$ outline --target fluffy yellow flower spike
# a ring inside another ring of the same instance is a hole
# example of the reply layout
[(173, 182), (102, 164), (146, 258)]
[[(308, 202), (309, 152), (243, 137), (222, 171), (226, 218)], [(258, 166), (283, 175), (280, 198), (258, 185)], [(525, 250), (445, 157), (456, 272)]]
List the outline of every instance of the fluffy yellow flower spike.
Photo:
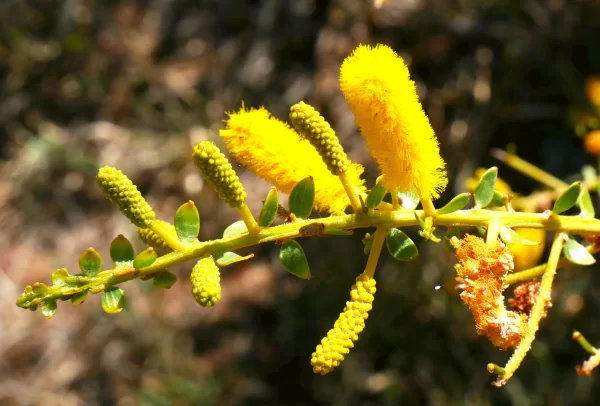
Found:
[[(332, 213), (341, 212), (351, 203), (339, 178), (330, 172), (317, 151), (308, 141), (303, 139), (285, 123), (275, 118), (264, 108), (246, 110), (243, 106), (238, 113), (231, 113), (226, 123), (226, 128), (219, 131), (228, 149), (238, 162), (277, 187), (277, 189), (289, 194), (297, 183), (308, 176), (313, 176), (315, 183), (315, 206), (320, 210)], [(348, 167), (347, 174), (352, 183), (364, 192), (363, 180), (359, 179), (364, 169), (360, 164), (351, 163)]]
[(402, 59), (390, 48), (384, 45), (373, 47), (361, 45), (341, 65), (340, 83), (341, 89), (355, 116), (355, 121), (360, 129), (372, 156), (377, 162), (384, 177), (383, 185), (390, 190), (397, 189), (406, 192), (416, 189), (423, 200), (437, 199), (447, 184), (445, 164), (440, 155), (438, 141), (418, 99), (414, 82), (410, 80), (408, 68)]

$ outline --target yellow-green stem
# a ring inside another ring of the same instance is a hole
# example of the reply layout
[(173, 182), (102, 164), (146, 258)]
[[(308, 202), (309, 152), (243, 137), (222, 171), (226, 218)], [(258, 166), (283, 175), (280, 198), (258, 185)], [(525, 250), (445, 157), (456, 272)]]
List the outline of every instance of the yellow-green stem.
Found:
[(504, 385), (512, 376), (517, 369), (528, 352), (535, 338), (535, 334), (539, 328), (539, 324), (546, 310), (546, 305), (551, 299), (551, 288), (565, 240), (567, 235), (562, 232), (557, 232), (552, 245), (546, 269), (542, 278), (536, 299), (529, 316), (526, 334), (516, 347), (513, 355), (504, 368), (504, 372), (495, 383), (498, 387)]
[(398, 191), (397, 189), (393, 189), (390, 193), (391, 193), (392, 207), (393, 210), (399, 210), (401, 206), (399, 200)]
[[(504, 279), (504, 282), (509, 285), (534, 279), (544, 274), (545, 269), (547, 264), (544, 263), (535, 267), (525, 270), (507, 275)], [(589, 253), (593, 255), (600, 252), (600, 245), (592, 244), (588, 246), (587, 245), (586, 249)], [(558, 264), (557, 269), (561, 269), (567, 267), (573, 264), (565, 258), (561, 258)]]
[(365, 274), (371, 278), (373, 278), (385, 239), (389, 230), (388, 228), (384, 227), (378, 227), (375, 232), (373, 236), (373, 240), (365, 270)]
[(152, 221), (148, 226), (151, 230), (163, 240), (169, 247), (175, 251), (184, 252), (189, 249), (172, 233), (158, 221)]
[(250, 211), (247, 205), (245, 203), (238, 207), (237, 209), (248, 230), (250, 234), (255, 234), (259, 232), (260, 228), (257, 223), (253, 215)]
[(498, 237), (502, 223), (496, 218), (495, 218), (490, 221), (488, 226), (487, 229), (486, 241), (487, 245), (490, 245), (494, 243), (498, 240)]
[(436, 212), (436, 210), (431, 199), (422, 199), (421, 201), (423, 208), (424, 213), (426, 217), (435, 216)]
[(354, 185), (346, 172), (340, 174), (339, 177), (349, 199), (354, 212), (359, 213), (362, 207), (360, 201), (358, 197), (358, 192), (355, 185)]
[(513, 154), (508, 153), (502, 150), (494, 149), (492, 151), (492, 155), (513, 168), (537, 181), (542, 184), (552, 189), (566, 189), (569, 185), (560, 179), (555, 177), (550, 174)]

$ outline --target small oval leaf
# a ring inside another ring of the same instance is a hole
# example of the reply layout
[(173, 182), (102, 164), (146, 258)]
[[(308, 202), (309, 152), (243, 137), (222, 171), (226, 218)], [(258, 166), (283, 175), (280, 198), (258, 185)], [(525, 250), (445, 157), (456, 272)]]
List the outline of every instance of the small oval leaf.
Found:
[(99, 253), (93, 248), (89, 248), (80, 255), (79, 260), (79, 265), (82, 272), (84, 274), (87, 276), (93, 276), (101, 270), (102, 264), (102, 259)]
[(438, 210), (437, 209), (437, 214), (443, 215), (452, 213), (462, 209), (466, 206), (470, 198), (471, 194), (469, 193), (462, 193), (453, 198), (453, 199), (444, 206)]
[(408, 210), (412, 210), (416, 209), (420, 202), (420, 199), (416, 189), (410, 190), (412, 191), (399, 192), (398, 195), (399, 200), (401, 200), (401, 206)]
[(588, 252), (584, 246), (579, 243), (573, 238), (570, 236), (564, 245), (563, 252), (564, 256), (572, 263), (580, 265), (590, 265), (596, 262), (595, 258)]
[(389, 252), (395, 259), (403, 261), (409, 261), (415, 259), (418, 255), (418, 249), (412, 240), (404, 233), (400, 229), (392, 228), (386, 239), (386, 244)]
[(111, 243), (110, 248), (110, 254), (112, 259), (115, 264), (118, 264), (131, 261), (134, 259), (134, 250), (132, 245), (129, 240), (122, 235), (118, 235)]
[(460, 229), (456, 228), (451, 228), (453, 229), (448, 229), (448, 230), (444, 238), (444, 247), (447, 251), (451, 253), (455, 253), (455, 249), (450, 242), (450, 240), (454, 237), (460, 239)]
[(277, 190), (274, 186), (269, 192), (265, 200), (258, 219), (258, 225), (261, 227), (268, 227), (272, 224), (276, 217), (278, 208), (279, 207), (278, 200), (278, 195)]
[(52, 282), (54, 286), (65, 286), (66, 284), (66, 280), (69, 275), (67, 270), (66, 268), (62, 268), (57, 270), (52, 273)]
[(198, 236), (200, 228), (200, 220), (199, 213), (193, 201), (188, 201), (179, 207), (175, 215), (174, 224), (177, 235), (179, 240), (184, 243), (190, 243), (195, 241)]
[(57, 310), (57, 304), (55, 300), (46, 300), (41, 306), (41, 311), (44, 316), (48, 319), (50, 319), (53, 317)]
[(581, 182), (575, 182), (566, 189), (558, 198), (555, 202), (553, 207), (552, 212), (556, 214), (559, 214), (568, 210), (574, 206), (579, 198), (581, 191)]
[(581, 216), (587, 218), (595, 218), (595, 209), (589, 192), (587, 189), (583, 188), (580, 195), (578, 202), (579, 207)]
[(153, 248), (148, 248), (140, 253), (136, 256), (133, 262), (133, 268), (139, 269), (147, 267), (151, 265), (155, 262), (157, 258), (157, 254)]
[(101, 301), (103, 310), (109, 314), (117, 314), (121, 312), (124, 306), (124, 293), (122, 289), (117, 287), (113, 287), (105, 290), (102, 295)]
[(153, 285), (156, 287), (160, 288), (169, 289), (176, 283), (177, 277), (172, 273), (166, 271), (166, 272), (163, 273), (153, 278)]
[(290, 194), (289, 201), (289, 208), (292, 213), (296, 215), (297, 218), (306, 219), (308, 218), (312, 210), (314, 202), (314, 195), (315, 191), (314, 186), (314, 181), (311, 175), (296, 184)]
[(520, 235), (515, 231), (508, 227), (503, 226), (500, 230), (500, 238), (507, 244), (513, 244), (531, 246), (535, 246), (540, 245), (540, 241), (535, 241), (529, 240), (525, 238)]
[(498, 173), (497, 167), (492, 167), (485, 172), (479, 181), (479, 183), (474, 191), (474, 197), (475, 203), (477, 208), (483, 208), (489, 205), (492, 200), (494, 196), (494, 190)]
[(384, 198), (388, 191), (387, 189), (383, 187), (382, 182), (382, 177), (380, 176), (377, 180), (376, 185), (370, 190), (365, 202), (366, 206), (371, 209), (375, 209)]
[(83, 303), (87, 298), (89, 295), (89, 291), (85, 291), (85, 292), (78, 293), (71, 297), (71, 303), (74, 305), (79, 305)]
[(247, 227), (244, 221), (240, 220), (240, 221), (235, 222), (230, 225), (224, 230), (223, 237), (225, 238), (236, 237), (248, 233)]
[(500, 192), (498, 190), (494, 190), (494, 194), (492, 198), (492, 200), (490, 204), (495, 207), (503, 207), (504, 205), (504, 195)]
[(307, 259), (305, 255), (304, 251), (299, 243), (293, 240), (283, 242), (280, 252), (280, 260), (288, 272), (303, 279), (310, 279), (311, 275)]
[(216, 263), (220, 266), (225, 266), (230, 265), (234, 263), (239, 262), (253, 258), (255, 254), (250, 254), (246, 256), (241, 256), (235, 253), (231, 252), (224, 252), (224, 253), (217, 255), (215, 258)]

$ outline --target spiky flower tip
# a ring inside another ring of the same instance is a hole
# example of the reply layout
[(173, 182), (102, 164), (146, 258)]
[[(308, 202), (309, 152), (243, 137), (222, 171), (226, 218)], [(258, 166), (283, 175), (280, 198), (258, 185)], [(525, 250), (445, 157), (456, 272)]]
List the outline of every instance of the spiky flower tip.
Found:
[(319, 374), (324, 375), (332, 371), (339, 366), (354, 345), (353, 342), (358, 340), (359, 333), (362, 332), (365, 326), (365, 321), (368, 317), (368, 313), (372, 308), (372, 304), (376, 290), (376, 280), (363, 273), (357, 277), (355, 284), (352, 287), (350, 294), (350, 299), (331, 330), (327, 334), (312, 354), (311, 363), (314, 372)]
[(318, 152), (332, 174), (337, 176), (346, 172), (350, 163), (345, 152), (339, 142), (339, 140), (334, 131), (326, 120), (311, 106), (302, 101), (291, 107), (289, 116), (292, 123), (301, 136), (308, 140)]
[(377, 162), (384, 177), (383, 185), (390, 190), (398, 189), (403, 192), (411, 192), (415, 187), (421, 199), (437, 199), (448, 183), (444, 162), (440, 155), (439, 145), (428, 119), (419, 102), (414, 82), (410, 80), (408, 68), (402, 59), (390, 48), (384, 45), (373, 47), (361, 45), (342, 63), (340, 74), (340, 87), (355, 117), (355, 122), (360, 129), (372, 156)]
[(207, 257), (198, 261), (193, 268), (190, 278), (194, 299), (203, 307), (213, 307), (221, 297), (220, 272), (213, 258), (211, 257)]
[[(307, 140), (303, 139), (285, 123), (275, 118), (264, 108), (246, 110), (243, 106), (238, 113), (230, 113), (226, 128), (221, 130), (220, 134), (230, 152), (241, 164), (285, 193), (289, 194), (297, 183), (309, 176), (313, 177), (315, 184), (315, 205), (319, 210), (334, 213), (343, 212), (350, 203), (348, 196), (339, 178), (331, 173), (316, 150)], [(360, 164), (351, 163), (347, 170), (348, 179), (360, 190), (365, 192), (364, 181), (360, 177), (364, 169)]]
[(122, 213), (136, 226), (142, 228), (146, 228), (151, 221), (155, 220), (155, 214), (151, 207), (146, 201), (131, 180), (119, 170), (105, 165), (104, 167), (99, 169), (96, 179), (98, 185), (104, 194), (113, 204), (117, 205)]
[[(161, 249), (167, 251), (173, 251), (155, 232), (149, 228), (137, 228), (137, 234), (139, 239), (147, 245), (156, 249)], [(176, 236), (176, 232), (174, 226), (168, 222), (161, 220), (156, 220), (157, 223), (159, 223), (168, 231), (173, 235)]]
[(233, 208), (241, 207), (244, 203), (247, 195), (239, 178), (225, 156), (213, 142), (207, 141), (203, 141), (194, 147), (193, 154), (193, 159), (196, 166), (202, 173), (205, 179), (218, 194), (218, 196)]
[(491, 244), (486, 244), (483, 239), (472, 235), (466, 235), (464, 239), (459, 240), (455, 237), (450, 240), (455, 249), (456, 256), (460, 263), (455, 266), (459, 277), (463, 280), (464, 291), (459, 295), (473, 316), (478, 334), (487, 336), (494, 345), (502, 349), (506, 349), (516, 346), (527, 332), (527, 323), (528, 315), (517, 311), (510, 311), (506, 309), (502, 292), (506, 287), (503, 282), (503, 278), (514, 269), (513, 257), (509, 252), (505, 244), (497, 241)]

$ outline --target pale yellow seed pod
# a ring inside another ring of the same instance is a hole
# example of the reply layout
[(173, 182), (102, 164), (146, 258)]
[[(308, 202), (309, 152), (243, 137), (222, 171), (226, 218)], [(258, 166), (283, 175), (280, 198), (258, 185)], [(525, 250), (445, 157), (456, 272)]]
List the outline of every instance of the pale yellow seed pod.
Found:
[(356, 282), (352, 287), (350, 294), (350, 301), (346, 302), (346, 306), (333, 327), (322, 340), (313, 353), (311, 359), (311, 363), (314, 372), (324, 375), (332, 371), (339, 366), (354, 345), (353, 342), (358, 340), (358, 336), (365, 326), (365, 321), (368, 317), (368, 313), (372, 308), (372, 304), (376, 290), (376, 280), (363, 273), (357, 277)]
[(220, 273), (215, 261), (212, 257), (207, 257), (198, 261), (192, 271), (190, 278), (194, 299), (203, 307), (213, 307), (221, 297)]

